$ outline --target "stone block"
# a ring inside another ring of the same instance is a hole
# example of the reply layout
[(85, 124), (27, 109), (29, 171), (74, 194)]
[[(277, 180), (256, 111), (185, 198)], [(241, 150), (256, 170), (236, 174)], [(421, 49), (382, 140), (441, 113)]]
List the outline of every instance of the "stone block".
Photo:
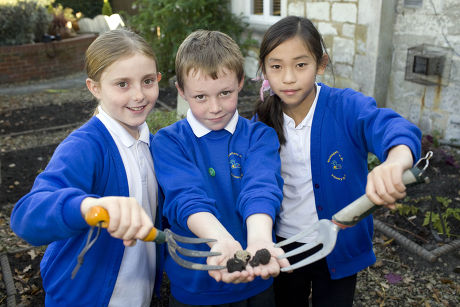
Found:
[(322, 20), (326, 20), (326, 21), (330, 20), (330, 4), (327, 2), (307, 2), (306, 5), (306, 14), (307, 18), (311, 19)]
[(78, 21), (79, 33), (96, 33), (100, 34), (107, 31), (124, 27), (125, 25), (120, 15), (118, 14), (112, 14), (110, 17), (105, 15), (98, 15), (93, 18), (83, 18)]
[(334, 3), (332, 6), (332, 20), (336, 22), (345, 22), (356, 23), (357, 19), (357, 8), (356, 4), (352, 3)]

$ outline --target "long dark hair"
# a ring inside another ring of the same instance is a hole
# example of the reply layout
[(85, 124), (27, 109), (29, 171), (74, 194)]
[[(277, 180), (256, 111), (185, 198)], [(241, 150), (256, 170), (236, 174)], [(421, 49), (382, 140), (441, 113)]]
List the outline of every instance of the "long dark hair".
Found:
[[(288, 16), (273, 24), (267, 31), (264, 36), (260, 47), (259, 58), (259, 71), (265, 72), (264, 61), (266, 56), (279, 45), (288, 40), (296, 36), (300, 37), (304, 42), (307, 48), (315, 58), (319, 66), (324, 54), (327, 53), (323, 39), (317, 29), (309, 19), (295, 16)], [(283, 130), (283, 112), (281, 99), (276, 94), (266, 97), (263, 101), (259, 99), (256, 104), (254, 114), (258, 120), (274, 128), (278, 136), (280, 144), (283, 145), (287, 142)]]

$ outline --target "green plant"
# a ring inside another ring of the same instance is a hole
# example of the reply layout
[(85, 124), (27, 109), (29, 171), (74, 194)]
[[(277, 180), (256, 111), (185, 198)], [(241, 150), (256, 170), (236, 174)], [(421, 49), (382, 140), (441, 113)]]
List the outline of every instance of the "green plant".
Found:
[(419, 208), (413, 205), (409, 205), (403, 204), (398, 203), (397, 205), (396, 203), (396, 209), (397, 209), (399, 214), (403, 216), (412, 215), (416, 215), (419, 210)]
[(436, 201), (441, 204), (442, 208), (441, 213), (436, 213), (433, 211), (426, 211), (423, 226), (426, 226), (430, 224), (430, 219), (433, 226), (438, 232), (438, 233), (443, 234), (449, 237), (458, 235), (451, 234), (451, 228), (449, 223), (448, 218), (454, 218), (457, 222), (460, 221), (460, 208), (454, 208), (450, 207), (452, 200), (446, 197), (436, 196)]
[(227, 34), (233, 38), (239, 45), (244, 55), (251, 46), (255, 44), (255, 40), (251, 39), (252, 34), (248, 29), (248, 25), (244, 20), (242, 16), (236, 16), (230, 12), (230, 0), (180, 0), (176, 1), (164, 0), (136, 0), (135, 5), (138, 13), (128, 18), (127, 24), (141, 35), (152, 44), (158, 59), (159, 69), (165, 74), (164, 83), (175, 73), (174, 69), (175, 57), (179, 46), (188, 34), (198, 29), (218, 30)]
[(103, 3), (102, 11), (102, 15), (111, 16), (113, 14), (112, 9), (112, 8), (109, 1), (108, 0), (104, 0)]
[(60, 4), (64, 7), (67, 7), (72, 8), (75, 13), (80, 12), (86, 17), (93, 18), (98, 15), (101, 14), (103, 5), (103, 1), (101, 0), (56, 0), (56, 2)]
[(380, 160), (374, 154), (370, 153), (368, 153), (368, 160), (367, 158), (368, 168), (369, 172), (374, 168), (380, 164)]
[(47, 0), (19, 0), (15, 1), (11, 0), (9, 1), (2, 1), (0, 4), (0, 45), (18, 45), (32, 43), (36, 41), (40, 41), (46, 32), (53, 17), (48, 12), (46, 8), (51, 2)]
[(177, 113), (176, 111), (154, 111), (148, 116), (146, 121), (149, 127), (151, 132), (154, 134), (160, 129), (164, 127), (168, 126), (174, 123), (178, 120)]

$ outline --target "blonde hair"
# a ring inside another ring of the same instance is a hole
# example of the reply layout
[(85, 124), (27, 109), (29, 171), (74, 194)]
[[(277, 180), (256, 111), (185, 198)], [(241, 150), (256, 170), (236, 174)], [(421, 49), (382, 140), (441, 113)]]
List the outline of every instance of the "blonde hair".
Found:
[(182, 89), (184, 88), (184, 79), (191, 70), (201, 71), (215, 80), (223, 68), (236, 73), (239, 83), (244, 77), (244, 59), (239, 47), (231, 37), (224, 33), (218, 31), (198, 30), (189, 35), (181, 44), (176, 55), (175, 68), (178, 86)]
[(133, 54), (137, 52), (153, 59), (157, 65), (156, 57), (150, 45), (139, 35), (127, 29), (118, 29), (105, 32), (96, 38), (87, 49), (85, 56), (85, 68), (88, 76), (87, 77), (99, 83), (101, 75), (105, 69), (118, 60), (125, 57)]

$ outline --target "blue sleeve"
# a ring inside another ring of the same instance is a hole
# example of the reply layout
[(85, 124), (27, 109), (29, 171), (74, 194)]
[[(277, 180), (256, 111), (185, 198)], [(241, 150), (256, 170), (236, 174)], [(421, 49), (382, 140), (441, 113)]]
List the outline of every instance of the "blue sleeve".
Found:
[(89, 196), (97, 197), (89, 193), (98, 176), (95, 170), (102, 157), (97, 155), (91, 145), (81, 137), (71, 135), (58, 146), (45, 170), (38, 175), (30, 192), (20, 199), (13, 209), (11, 217), (11, 228), (17, 235), (33, 245), (43, 245), (70, 237), (80, 233), (88, 227), (80, 212), (80, 205), (83, 199)]
[(169, 133), (167, 129), (163, 129), (156, 133), (152, 144), (155, 170), (157, 179), (164, 192), (164, 198), (163, 214), (171, 225), (176, 223), (182, 228), (188, 230), (187, 221), (188, 217), (193, 214), (199, 212), (209, 212), (219, 218), (215, 204), (215, 200), (208, 197), (205, 188), (205, 184), (198, 168), (189, 153), (189, 150), (179, 134)]
[(250, 215), (258, 213), (265, 213), (272, 217), (273, 221), (279, 211), (283, 196), (282, 190), (284, 181), (281, 176), (281, 163), (279, 153), (279, 142), (275, 130), (260, 122), (255, 124), (257, 127), (251, 135), (250, 146), (245, 163), (245, 172), (242, 182), (242, 187), (238, 201), (238, 209), (245, 221)]
[[(364, 143), (366, 146), (365, 151), (374, 153), (382, 163), (386, 158), (389, 150), (393, 147), (399, 145), (406, 145), (411, 149), (413, 157), (414, 163), (420, 158), (421, 152), (421, 132), (418, 127), (391, 109), (385, 108), (378, 108), (374, 99), (353, 91), (351, 95), (345, 95), (345, 99), (343, 104), (344, 112), (353, 114), (353, 118), (358, 120), (350, 119), (348, 124), (353, 127), (351, 132), (355, 137), (356, 144)], [(349, 93), (346, 89), (345, 93)]]

